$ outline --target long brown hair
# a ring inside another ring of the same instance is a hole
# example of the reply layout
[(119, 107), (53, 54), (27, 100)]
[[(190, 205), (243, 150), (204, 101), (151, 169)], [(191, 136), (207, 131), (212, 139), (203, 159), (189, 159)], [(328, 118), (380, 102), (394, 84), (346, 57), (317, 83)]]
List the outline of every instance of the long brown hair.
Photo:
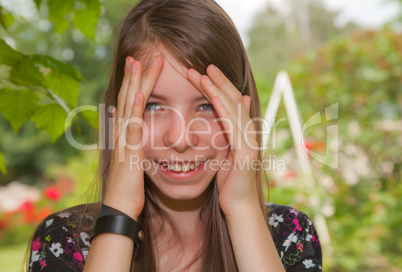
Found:
[[(124, 20), (120, 23), (115, 43), (115, 49), (109, 82), (103, 100), (106, 109), (112, 106), (117, 107), (117, 97), (123, 79), (125, 60), (127, 56), (132, 56), (136, 59), (144, 59), (149, 61), (148, 54), (153, 49), (161, 45), (180, 63), (189, 68), (193, 68), (201, 74), (206, 74), (206, 69), (209, 64), (214, 64), (220, 69), (243, 95), (249, 95), (251, 99), (250, 117), (255, 123), (256, 131), (261, 131), (261, 112), (259, 98), (247, 54), (239, 34), (230, 18), (214, 0), (142, 0), (132, 9)], [(201, 259), (202, 271), (238, 271), (224, 215), (219, 206), (218, 191), (214, 177), (209, 186), (203, 203), (202, 212), (206, 227), (205, 239), (201, 250), (187, 267)], [(139, 219), (143, 226), (145, 235), (143, 244), (134, 256), (133, 261), (132, 271), (156, 271), (156, 258), (152, 244), (149, 216), (151, 209), (165, 222), (171, 225), (173, 229), (177, 229), (174, 221), (158, 206), (153, 193), (149, 186), (150, 180), (144, 173), (146, 199), (144, 209)], [(101, 202), (104, 196), (111, 160), (111, 147), (109, 143), (110, 133), (100, 133), (101, 141), (106, 144), (101, 151), (97, 178)], [(256, 174), (257, 189), (261, 210), (266, 220), (266, 213), (263, 188), (262, 168)], [(101, 118), (103, 126), (101, 131), (106, 132), (112, 131), (109, 121), (112, 116), (107, 109)], [(261, 147), (262, 137), (257, 132), (257, 142)], [(262, 154), (261, 149), (258, 153), (258, 160), (262, 162)], [(99, 209), (99, 205), (93, 205), (93, 214)], [(143, 63), (146, 68), (148, 63)]]

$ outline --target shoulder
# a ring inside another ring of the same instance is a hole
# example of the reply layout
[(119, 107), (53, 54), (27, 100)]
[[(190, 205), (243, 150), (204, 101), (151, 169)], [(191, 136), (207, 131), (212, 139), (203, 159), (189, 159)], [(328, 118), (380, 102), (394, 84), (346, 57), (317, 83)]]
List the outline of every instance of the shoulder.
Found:
[(287, 271), (321, 271), (322, 261), (322, 254), (320, 241), (314, 225), (311, 219), (303, 212), (288, 206), (271, 203), (267, 203), (266, 205), (268, 217), (268, 222), (276, 248)]
[(31, 251), (29, 267), (30, 271), (82, 271), (90, 246), (90, 236), (94, 221), (93, 213), (97, 210), (97, 204), (83, 204), (50, 215), (43, 220), (38, 226), (34, 234), (30, 252)]

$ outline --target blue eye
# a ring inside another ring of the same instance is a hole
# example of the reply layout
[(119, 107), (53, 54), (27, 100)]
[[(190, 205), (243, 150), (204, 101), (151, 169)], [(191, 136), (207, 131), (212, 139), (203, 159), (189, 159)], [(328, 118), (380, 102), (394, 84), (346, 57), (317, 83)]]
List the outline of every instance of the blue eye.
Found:
[(154, 107), (158, 106), (160, 107), (157, 103), (153, 102), (149, 103), (148, 104), (147, 102), (146, 107), (145, 109), (149, 111), (156, 110), (158, 110)]
[(214, 110), (213, 105), (209, 103), (208, 104), (204, 104), (199, 107), (204, 107), (204, 110), (208, 110), (206, 111), (210, 110)]

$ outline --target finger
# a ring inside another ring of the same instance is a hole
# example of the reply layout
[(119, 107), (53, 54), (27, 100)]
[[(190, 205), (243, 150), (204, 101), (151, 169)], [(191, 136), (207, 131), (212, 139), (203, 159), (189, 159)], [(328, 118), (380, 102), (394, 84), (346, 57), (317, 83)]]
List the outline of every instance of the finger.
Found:
[(211, 102), (212, 102), (212, 97), (211, 97), (202, 89), (200, 81), (201, 79), (201, 74), (199, 74), (196, 70), (191, 68), (187, 71), (187, 75), (186, 75), (189, 82), (197, 89)]
[(134, 60), (131, 56), (126, 58), (125, 67), (125, 71), (121, 87), (119, 91), (118, 97), (117, 108), (117, 120), (120, 120), (123, 116), (124, 105), (125, 103), (127, 92), (128, 87), (130, 79), (131, 73), (132, 64)]
[[(116, 127), (116, 120), (117, 112), (115, 108), (114, 107), (112, 114), (112, 128), (108, 128), (110, 129), (108, 130), (112, 129), (113, 133), (112, 134), (112, 139), (111, 143), (113, 143), (113, 145), (115, 145), (115, 141), (118, 136), (117, 133), (118, 131)], [(114, 146), (112, 146), (112, 150), (114, 147)]]
[(135, 153), (141, 149), (142, 133), (143, 119), (144, 105), (144, 94), (141, 92), (136, 92), (135, 95), (135, 99), (131, 114), (130, 119), (127, 120), (128, 124), (127, 125), (127, 147), (132, 151), (136, 151)]
[(222, 102), (226, 107), (232, 114), (235, 114), (236, 108), (231, 107), (230, 104), (234, 105), (237, 104), (212, 82), (208, 76), (204, 75), (202, 75), (200, 80), (200, 84), (203, 91), (206, 95), (207, 99), (209, 96), (212, 103), (212, 98), (216, 96), (218, 96)]
[(201, 81), (201, 85), (203, 90), (211, 97), (218, 97), (222, 103), (229, 115), (227, 116), (223, 116), (217, 111), (220, 118), (226, 117), (230, 119), (234, 130), (238, 129), (242, 136), (246, 128), (247, 124), (250, 121), (250, 117), (246, 108), (243, 102), (242, 96), (240, 96), (240, 102), (235, 102), (231, 99), (225, 94), (216, 86), (211, 82), (207, 76), (202, 76)]
[(149, 69), (147, 69), (147, 70), (143, 76), (141, 84), (141, 91), (144, 95), (144, 103), (146, 103), (154, 88), (158, 78), (162, 70), (164, 63), (164, 62), (162, 57), (158, 55), (159, 56), (155, 56)]
[(223, 126), (225, 131), (229, 131), (228, 132), (233, 135), (228, 135), (229, 143), (230, 143), (230, 147), (235, 153), (240, 154), (242, 151), (242, 143), (241, 138), (239, 138), (242, 134), (237, 123), (230, 112), (229, 111), (225, 106), (219, 96), (214, 96), (212, 99), (212, 103), (214, 107), (214, 108), (220, 117), (220, 122), (221, 122)]
[(126, 100), (125, 102), (123, 115), (125, 120), (131, 117), (132, 109), (134, 103), (135, 93), (140, 92), (141, 83), (142, 69), (142, 64), (138, 61), (134, 61), (131, 72), (130, 79), (127, 90)]
[(251, 97), (247, 95), (243, 95), (242, 97), (243, 103), (244, 104), (247, 111), (250, 117), (252, 116), (250, 116), (251, 112), (250, 114), (251, 104)]
[(219, 89), (234, 101), (234, 102), (239, 103), (242, 101), (241, 97), (242, 97), (241, 93), (239, 91), (231, 82), (215, 65), (212, 64), (207, 67), (207, 74), (210, 79), (215, 85)]

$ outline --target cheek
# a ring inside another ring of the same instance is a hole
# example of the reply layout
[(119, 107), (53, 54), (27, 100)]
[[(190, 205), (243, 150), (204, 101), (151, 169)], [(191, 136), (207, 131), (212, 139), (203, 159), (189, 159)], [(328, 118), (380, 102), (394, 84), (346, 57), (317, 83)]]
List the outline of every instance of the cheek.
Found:
[(228, 136), (220, 123), (214, 123), (212, 124), (211, 125), (211, 134), (207, 136), (211, 137), (210, 138), (209, 141), (212, 148), (219, 150), (223, 150), (224, 149), (229, 148), (229, 141)]
[(142, 141), (144, 148), (145, 151), (149, 151), (151, 148), (151, 140), (153, 137), (153, 141), (155, 144), (155, 135), (158, 135), (154, 129), (158, 127), (156, 126), (154, 121), (152, 125), (152, 123), (144, 117), (144, 120), (142, 130)]

